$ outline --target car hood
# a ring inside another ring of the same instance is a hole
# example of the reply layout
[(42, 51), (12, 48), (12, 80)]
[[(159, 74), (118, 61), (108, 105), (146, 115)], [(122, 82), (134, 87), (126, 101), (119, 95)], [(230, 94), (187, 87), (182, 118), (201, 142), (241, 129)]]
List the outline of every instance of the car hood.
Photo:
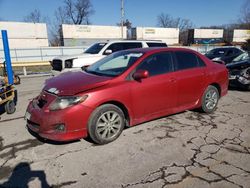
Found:
[(245, 60), (237, 62), (233, 62), (226, 65), (227, 68), (229, 69), (233, 69), (238, 68), (236, 69), (242, 68), (243, 69), (247, 67), (250, 67), (250, 59), (246, 60)]
[(95, 54), (81, 53), (83, 54), (74, 55), (60, 56), (55, 57), (54, 59), (58, 59), (64, 61), (70, 59), (76, 59), (85, 58), (100, 57), (100, 55), (99, 54)]
[(74, 95), (81, 92), (103, 86), (109, 83), (109, 81), (113, 78), (111, 77), (99, 76), (91, 74), (81, 71), (78, 72), (67, 72), (55, 77), (46, 80), (43, 90), (53, 93), (59, 96), (65, 96)]

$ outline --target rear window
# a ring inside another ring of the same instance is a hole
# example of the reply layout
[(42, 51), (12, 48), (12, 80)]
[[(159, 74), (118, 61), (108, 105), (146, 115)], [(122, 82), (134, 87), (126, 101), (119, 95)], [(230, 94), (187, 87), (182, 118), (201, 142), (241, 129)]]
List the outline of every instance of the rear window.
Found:
[(192, 53), (188, 52), (175, 52), (177, 63), (177, 70), (189, 69), (192, 68), (199, 67), (199, 63), (196, 55)]
[(167, 44), (166, 43), (162, 43), (150, 42), (145, 43), (149, 46), (147, 47), (167, 47)]

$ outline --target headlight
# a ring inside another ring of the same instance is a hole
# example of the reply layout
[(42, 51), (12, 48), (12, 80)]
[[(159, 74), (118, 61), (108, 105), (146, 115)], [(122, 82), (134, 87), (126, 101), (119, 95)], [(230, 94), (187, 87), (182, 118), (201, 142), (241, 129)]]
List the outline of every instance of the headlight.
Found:
[(66, 108), (80, 103), (86, 100), (88, 96), (86, 95), (82, 96), (78, 96), (66, 97), (59, 97), (50, 105), (49, 109), (52, 111), (65, 109)]
[(70, 60), (66, 60), (65, 63), (65, 68), (72, 68), (73, 63), (73, 59), (68, 59)]

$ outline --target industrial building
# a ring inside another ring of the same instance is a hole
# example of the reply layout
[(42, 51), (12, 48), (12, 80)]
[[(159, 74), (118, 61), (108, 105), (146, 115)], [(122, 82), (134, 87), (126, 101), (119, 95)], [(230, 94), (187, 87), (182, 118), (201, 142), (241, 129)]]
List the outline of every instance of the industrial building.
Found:
[(123, 33), (120, 26), (107, 26), (87, 25), (71, 25), (63, 24), (61, 27), (61, 37), (63, 41), (63, 45), (66, 46), (88, 46), (96, 42), (111, 40), (116, 40), (127, 39), (127, 28), (123, 26)]
[[(47, 27), (45, 23), (34, 23), (14, 22), (0, 22), (0, 30), (7, 30), (8, 34), (9, 41), (9, 45), (11, 49), (16, 48), (30, 48), (45, 47), (49, 46), (47, 30)], [(0, 36), (0, 48), (2, 48), (2, 36)]]
[(132, 28), (132, 39), (139, 40), (160, 40), (167, 43), (168, 45), (172, 45), (180, 43), (179, 42), (179, 29), (177, 28), (163, 28), (145, 27), (135, 27), (137, 28)]
[(188, 45), (197, 44), (202, 44), (204, 45), (209, 44), (220, 44), (224, 43), (223, 34), (223, 29), (190, 29), (188, 32)]
[(224, 35), (225, 40), (229, 43), (240, 44), (246, 42), (247, 39), (250, 39), (250, 30), (240, 29), (229, 30), (231, 29), (227, 30), (225, 30)]

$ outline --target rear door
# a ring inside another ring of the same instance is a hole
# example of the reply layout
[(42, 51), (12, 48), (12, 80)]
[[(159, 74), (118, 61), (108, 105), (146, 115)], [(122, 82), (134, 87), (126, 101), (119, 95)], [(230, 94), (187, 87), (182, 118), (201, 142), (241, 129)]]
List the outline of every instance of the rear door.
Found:
[(178, 99), (177, 103), (178, 107), (185, 109), (189, 108), (193, 106), (198, 103), (198, 101), (204, 91), (205, 79), (206, 73), (205, 68), (205, 64), (195, 53), (187, 51), (178, 51), (174, 53), (175, 55), (175, 64), (176, 76), (178, 95)]

